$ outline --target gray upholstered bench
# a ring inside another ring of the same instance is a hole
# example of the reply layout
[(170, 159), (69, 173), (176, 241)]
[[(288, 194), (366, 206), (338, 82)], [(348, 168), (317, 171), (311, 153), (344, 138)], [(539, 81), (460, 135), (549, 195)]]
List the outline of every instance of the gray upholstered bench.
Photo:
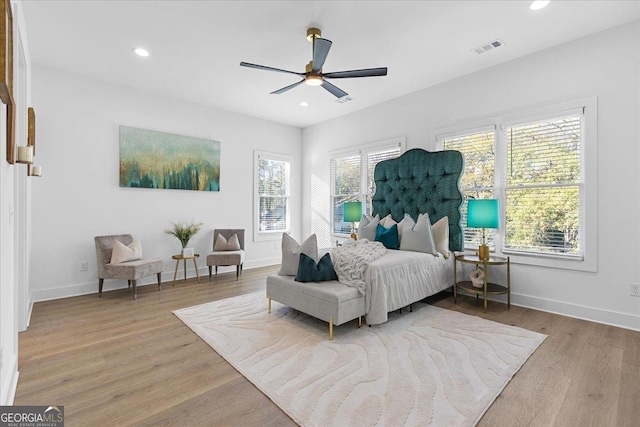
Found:
[(333, 339), (333, 325), (340, 325), (358, 318), (358, 327), (361, 327), (361, 316), (365, 316), (365, 303), (364, 296), (360, 294), (356, 288), (347, 286), (337, 281), (313, 282), (304, 283), (295, 281), (293, 276), (286, 276), (272, 275), (267, 278), (266, 293), (269, 300), (269, 312), (271, 312), (271, 299), (297, 310), (329, 323), (329, 339)]

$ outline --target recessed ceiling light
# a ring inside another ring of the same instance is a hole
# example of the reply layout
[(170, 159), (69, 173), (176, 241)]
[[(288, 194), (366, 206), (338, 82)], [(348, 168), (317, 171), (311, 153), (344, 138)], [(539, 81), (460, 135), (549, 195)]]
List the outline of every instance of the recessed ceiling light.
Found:
[(299, 105), (302, 107), (307, 107), (309, 104), (307, 102), (303, 101), (302, 103), (301, 101)]
[(538, 10), (543, 8), (547, 6), (550, 2), (550, 0), (535, 0), (530, 3), (530, 9), (533, 10)]
[(145, 49), (143, 48), (135, 48), (134, 47), (133, 52), (142, 57), (147, 57), (151, 54)]

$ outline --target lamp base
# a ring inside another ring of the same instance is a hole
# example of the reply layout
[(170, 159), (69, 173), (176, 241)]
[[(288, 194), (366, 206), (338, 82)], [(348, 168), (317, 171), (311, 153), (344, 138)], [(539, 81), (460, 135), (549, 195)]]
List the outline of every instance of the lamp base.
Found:
[(350, 236), (353, 240), (357, 240), (357, 234), (354, 232), (352, 232)]
[(490, 256), (490, 253), (489, 246), (485, 245), (480, 245), (478, 248), (478, 255), (481, 260), (488, 260)]

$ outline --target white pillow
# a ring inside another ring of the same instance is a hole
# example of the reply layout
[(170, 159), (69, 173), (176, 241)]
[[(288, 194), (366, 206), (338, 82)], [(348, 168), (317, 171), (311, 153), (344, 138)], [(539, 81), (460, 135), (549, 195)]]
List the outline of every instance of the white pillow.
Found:
[(432, 225), (432, 232), (435, 245), (437, 251), (443, 254), (445, 258), (448, 258), (450, 254), (449, 247), (449, 226), (448, 217), (445, 216)]
[(432, 227), (429, 219), (428, 214), (420, 214), (417, 223), (413, 221), (410, 216), (406, 217), (400, 222), (404, 222), (403, 227), (403, 239), (400, 245), (401, 250), (429, 253), (437, 257), (436, 245), (435, 245), (432, 233)]
[(216, 251), (236, 251), (241, 250), (241, 248), (237, 234), (234, 233), (228, 240), (220, 234), (218, 234), (213, 250)]
[(287, 234), (283, 232), (282, 245), (282, 264), (278, 274), (284, 276), (296, 276), (297, 274), (300, 254), (303, 253), (310, 257), (317, 263), (318, 259), (317, 236), (313, 234), (306, 239), (302, 244), (298, 244), (294, 239)]
[(127, 246), (120, 242), (121, 241), (115, 240), (113, 247), (112, 254), (110, 264), (116, 264), (124, 262), (138, 260), (142, 258), (142, 247), (140, 241), (135, 241)]
[(380, 220), (380, 224), (387, 229), (391, 228), (393, 225), (397, 225), (398, 223), (392, 218), (391, 214), (388, 214), (387, 216)]
[(401, 244), (402, 240), (403, 232), (403, 228), (408, 225), (410, 225), (411, 230), (415, 226), (415, 222), (409, 214), (405, 213), (403, 218), (397, 225), (399, 244)]
[(359, 240), (365, 239), (365, 238), (371, 241), (375, 241), (375, 239), (377, 228), (380, 222), (378, 214), (373, 219), (369, 219), (369, 216), (365, 215), (364, 214), (360, 222), (357, 235)]

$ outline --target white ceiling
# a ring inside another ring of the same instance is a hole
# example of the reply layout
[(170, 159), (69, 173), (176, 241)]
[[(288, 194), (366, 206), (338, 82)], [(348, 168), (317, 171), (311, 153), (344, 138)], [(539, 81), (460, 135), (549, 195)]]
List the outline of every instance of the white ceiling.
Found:
[[(240, 1), (22, 1), (32, 61), (118, 84), (299, 127), (305, 127), (365, 108), (429, 86), (640, 18), (640, 3), (636, 1), (552, 1), (547, 8), (531, 12), (526, 1), (344, 1), (338, 2)], [(302, 72), (311, 58), (311, 44), (305, 39), (308, 27), (320, 27), (323, 37), (334, 41), (323, 72), (386, 66), (390, 69), (386, 77), (332, 80), (356, 100), (342, 104), (321, 87), (300, 86), (282, 95), (269, 95), (275, 90), (300, 80), (297, 76), (239, 67), (242, 61)], [(498, 38), (504, 42), (503, 47), (478, 55), (471, 49)], [(152, 53), (147, 59), (132, 54), (132, 47), (143, 46)], [(299, 105), (302, 100), (310, 104), (305, 109)]]

